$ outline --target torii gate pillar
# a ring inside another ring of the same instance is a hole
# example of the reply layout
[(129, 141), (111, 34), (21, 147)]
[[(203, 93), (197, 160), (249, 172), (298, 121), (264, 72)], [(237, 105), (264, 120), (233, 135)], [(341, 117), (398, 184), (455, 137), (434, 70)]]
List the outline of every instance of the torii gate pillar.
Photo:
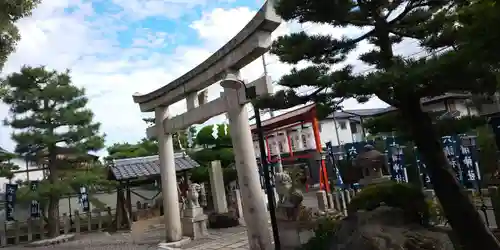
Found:
[[(249, 249), (256, 250), (268, 250), (273, 249), (268, 221), (268, 214), (265, 202), (262, 198), (262, 191), (260, 183), (260, 178), (258, 174), (258, 169), (253, 146), (253, 141), (249, 124), (247, 111), (243, 103), (238, 99), (243, 98), (241, 94), (246, 92), (233, 88), (229, 87), (223, 83), (220, 84), (223, 85), (227, 111), (229, 119), (233, 149), (238, 177), (238, 181), (242, 198), (243, 215), (247, 228), (247, 234), (249, 242)], [(239, 84), (237, 83), (233, 86), (239, 86), (243, 88), (245, 84)], [(229, 83), (228, 85), (234, 85)]]
[(163, 207), (166, 231), (166, 238), (167, 242), (176, 242), (181, 240), (183, 236), (182, 231), (178, 192), (177, 186), (177, 181), (175, 165), (175, 159), (172, 134), (164, 132), (163, 125), (163, 121), (169, 118), (168, 107), (160, 106), (155, 109), (155, 121), (156, 125), (159, 150), (159, 157), (161, 172), (161, 183), (163, 202)]

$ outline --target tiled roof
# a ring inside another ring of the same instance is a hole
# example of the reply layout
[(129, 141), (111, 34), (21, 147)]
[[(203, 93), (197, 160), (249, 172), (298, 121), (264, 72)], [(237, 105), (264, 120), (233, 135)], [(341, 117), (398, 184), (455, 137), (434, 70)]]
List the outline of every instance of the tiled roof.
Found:
[(345, 118), (343, 119), (358, 117), (370, 117), (375, 116), (379, 114), (387, 112), (387, 111), (392, 109), (392, 107), (385, 107), (387, 108), (383, 108), (363, 109), (347, 110), (334, 112), (334, 113), (328, 116), (328, 118), (332, 118), (332, 117), (340, 119)]
[(0, 148), (0, 153), (9, 154), (10, 154), (10, 152), (1, 147)]
[[(336, 112), (332, 115), (327, 117), (332, 118), (333, 115), (336, 118), (347, 118), (351, 119), (355, 116), (360, 117), (368, 117), (385, 114), (386, 113), (397, 110), (395, 107), (390, 106), (385, 108), (365, 109), (352, 110), (348, 110)], [(434, 97), (428, 98), (421, 98), (422, 105), (426, 105), (437, 102), (443, 101), (446, 99), (453, 99), (451, 98), (460, 99), (465, 99), (470, 98), (471, 94), (455, 93), (446, 93), (446, 94)]]
[[(116, 180), (126, 180), (144, 177), (148, 177), (160, 175), (159, 155), (154, 156), (138, 157), (135, 158), (119, 159), (113, 161), (113, 166), (110, 167), (113, 174)], [(183, 153), (175, 153), (175, 159), (176, 171), (181, 171), (188, 170), (194, 168), (199, 167), (199, 164), (187, 155)]]

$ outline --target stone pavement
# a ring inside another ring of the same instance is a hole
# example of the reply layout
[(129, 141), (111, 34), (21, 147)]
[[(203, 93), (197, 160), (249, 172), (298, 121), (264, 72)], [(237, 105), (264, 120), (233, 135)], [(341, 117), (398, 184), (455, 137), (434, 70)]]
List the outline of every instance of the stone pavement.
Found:
[(248, 239), (246, 233), (245, 227), (235, 227), (231, 228), (213, 230), (210, 228), (208, 237), (206, 238), (193, 241), (183, 246), (182, 245), (182, 249), (189, 250), (239, 250), (248, 249)]
[[(120, 232), (111, 234), (107, 233), (95, 233), (79, 235), (77, 239), (73, 241), (55, 245), (36, 247), (30, 248), (34, 249), (75, 250), (156, 250), (158, 243), (162, 241), (163, 237), (162, 232), (149, 232), (144, 241), (134, 243), (128, 232)], [(248, 249), (248, 242), (245, 227), (234, 227), (225, 229), (209, 230), (209, 235), (205, 238), (190, 242), (181, 248), (185, 250), (239, 250)], [(31, 249), (19, 246), (13, 246), (4, 248), (5, 250)]]

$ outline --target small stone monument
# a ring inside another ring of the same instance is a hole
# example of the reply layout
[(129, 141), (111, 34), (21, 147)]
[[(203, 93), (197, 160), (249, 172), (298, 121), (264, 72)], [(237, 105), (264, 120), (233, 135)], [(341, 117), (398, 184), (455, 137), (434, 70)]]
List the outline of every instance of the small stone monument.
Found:
[(376, 184), (381, 182), (390, 181), (391, 177), (383, 172), (388, 170), (384, 154), (374, 149), (372, 145), (367, 144), (364, 147), (362, 152), (354, 159), (353, 166), (360, 169), (362, 174), (361, 177), (363, 177), (359, 180), (359, 184), (364, 185)]
[(208, 216), (203, 213), (203, 209), (200, 205), (199, 198), (200, 198), (201, 184), (194, 183), (190, 185), (187, 194), (187, 203), (185, 208), (183, 212), (183, 218), (181, 219), (182, 225), (183, 235), (196, 239), (200, 238), (204, 236), (208, 235), (207, 226)]

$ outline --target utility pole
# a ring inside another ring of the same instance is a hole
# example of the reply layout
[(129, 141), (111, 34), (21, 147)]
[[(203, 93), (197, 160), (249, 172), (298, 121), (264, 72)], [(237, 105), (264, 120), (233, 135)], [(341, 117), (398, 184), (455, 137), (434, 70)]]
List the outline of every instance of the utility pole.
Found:
[[(267, 65), (265, 57), (265, 55), (264, 53), (261, 57), (263, 66), (264, 74), (264, 76), (267, 76), (268, 74), (267, 69)], [(273, 116), (274, 118), (274, 111), (270, 110), (269, 113), (272, 119)]]

